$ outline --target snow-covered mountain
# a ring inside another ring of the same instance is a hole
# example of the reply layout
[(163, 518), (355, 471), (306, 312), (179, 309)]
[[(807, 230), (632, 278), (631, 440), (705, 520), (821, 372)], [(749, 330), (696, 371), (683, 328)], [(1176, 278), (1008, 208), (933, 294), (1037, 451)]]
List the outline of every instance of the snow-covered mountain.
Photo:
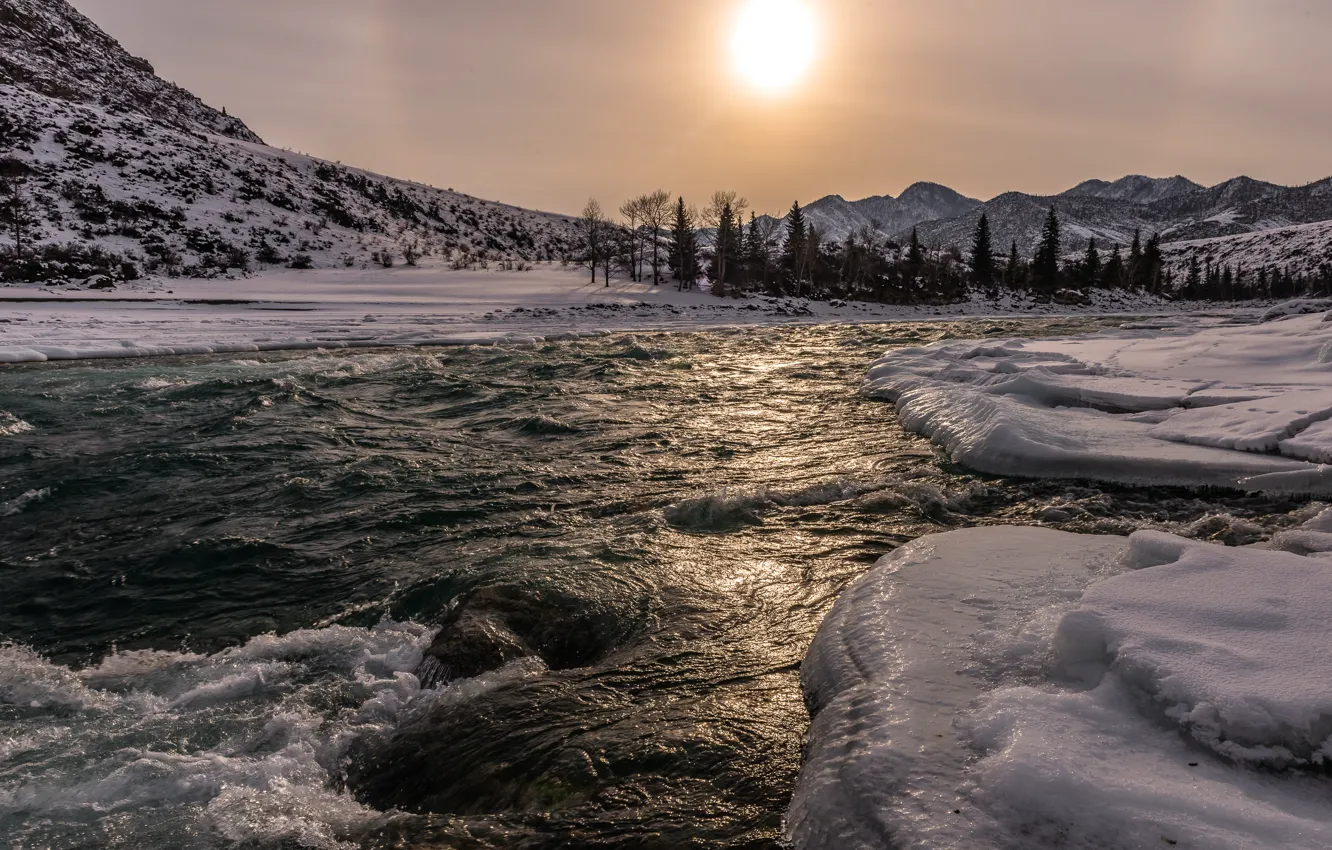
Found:
[(824, 197), (803, 207), (807, 221), (819, 230), (825, 240), (841, 241), (865, 228), (885, 234), (892, 234), (920, 223), (959, 216), (982, 205), (981, 201), (966, 197), (947, 187), (935, 183), (919, 182), (912, 185), (896, 198), (890, 195), (875, 196), (856, 201), (848, 201), (836, 194)]
[(1152, 178), (1140, 175), (1130, 175), (1112, 183), (1101, 180), (1087, 180), (1063, 194), (1069, 197), (1086, 197), (1125, 201), (1140, 204), (1146, 204), (1200, 190), (1202, 186), (1181, 176), (1169, 178)]
[[(572, 249), (574, 224), (568, 217), (535, 212), (365, 172), (266, 146), (241, 120), (209, 107), (191, 94), (156, 76), (150, 64), (134, 57), (63, 0), (0, 0), (0, 173), (19, 184), (26, 260), (5, 266), (8, 276), (41, 279), (84, 278), (97, 271), (115, 278), (150, 273), (214, 276), (262, 265), (356, 266), (402, 259), (411, 252), (535, 260), (558, 258)], [(12, 245), (13, 223), (5, 224), (3, 243)]]
[[(929, 245), (967, 247), (982, 213), (988, 214), (997, 247), (1003, 248), (1015, 241), (1021, 254), (1030, 257), (1038, 241), (1048, 209), (1054, 207), (1063, 225), (1065, 249), (1078, 251), (1093, 237), (1103, 246), (1129, 244), (1135, 230), (1160, 233), (1166, 243), (1252, 233), (1302, 224), (1332, 220), (1332, 178), (1300, 187), (1286, 187), (1241, 177), (1206, 188), (1180, 177), (1156, 179), (1132, 175), (1115, 182), (1089, 181), (1057, 196), (1038, 196), (1015, 192), (1002, 195), (960, 216), (922, 223), (916, 227), (922, 241)], [(901, 238), (908, 236), (909, 226), (896, 233)]]

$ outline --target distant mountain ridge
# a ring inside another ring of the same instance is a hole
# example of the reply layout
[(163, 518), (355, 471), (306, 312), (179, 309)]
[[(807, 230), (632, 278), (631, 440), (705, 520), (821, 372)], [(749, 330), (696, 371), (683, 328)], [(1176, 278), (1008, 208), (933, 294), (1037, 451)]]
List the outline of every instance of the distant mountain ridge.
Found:
[(843, 241), (867, 228), (902, 244), (914, 229), (927, 247), (968, 249), (981, 213), (988, 215), (996, 247), (1004, 251), (1015, 242), (1022, 257), (1032, 257), (1049, 209), (1054, 207), (1063, 225), (1065, 251), (1081, 251), (1092, 238), (1103, 248), (1129, 245), (1136, 230), (1145, 237), (1158, 232), (1166, 243), (1215, 239), (1332, 220), (1332, 178), (1299, 187), (1285, 187), (1240, 176), (1208, 188), (1182, 176), (1158, 178), (1132, 174), (1114, 181), (1092, 179), (1051, 197), (1010, 191), (983, 203), (939, 184), (917, 182), (896, 199), (888, 194), (851, 202), (833, 194), (804, 206), (807, 220), (818, 229), (826, 241)]
[(920, 223), (961, 216), (982, 205), (981, 201), (968, 197), (937, 183), (917, 182), (906, 189), (896, 198), (890, 195), (875, 196), (850, 202), (839, 195), (830, 195), (802, 207), (808, 222), (819, 230), (825, 239), (843, 241), (850, 235), (866, 228), (879, 233), (892, 234)]
[[(1079, 250), (1093, 238), (1103, 247), (1129, 245), (1136, 230), (1145, 236), (1159, 232), (1166, 243), (1222, 237), (1332, 220), (1332, 177), (1300, 187), (1286, 187), (1240, 176), (1208, 188), (1182, 177), (1152, 178), (1134, 175), (1112, 182), (1090, 180), (1056, 196), (1041, 196), (1015, 192), (1006, 193), (961, 215), (917, 224), (917, 232), (923, 243), (940, 246), (968, 246), (981, 213), (988, 215), (997, 246), (1006, 247), (1016, 241), (1020, 254), (1030, 257), (1037, 243), (1046, 214), (1052, 206), (1063, 223), (1066, 250)], [(909, 237), (909, 226), (892, 234), (901, 240)]]

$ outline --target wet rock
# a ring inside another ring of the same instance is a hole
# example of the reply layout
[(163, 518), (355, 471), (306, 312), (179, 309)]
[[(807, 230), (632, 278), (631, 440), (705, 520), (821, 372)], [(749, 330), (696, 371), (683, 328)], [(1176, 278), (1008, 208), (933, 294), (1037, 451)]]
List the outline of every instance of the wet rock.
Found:
[(471, 678), (521, 658), (537, 657), (553, 670), (577, 668), (594, 663), (615, 647), (631, 624), (613, 610), (545, 588), (533, 588), (512, 584), (499, 584), (478, 589), (450, 613), (416, 671), (424, 687), (433, 687), (458, 679)]
[(429, 688), (455, 680), (475, 677), (487, 671), (497, 669), (512, 661), (537, 654), (523, 639), (513, 632), (496, 612), (484, 609), (474, 610), (465, 607), (457, 617), (442, 628), (425, 654), (417, 673), (424, 687)]

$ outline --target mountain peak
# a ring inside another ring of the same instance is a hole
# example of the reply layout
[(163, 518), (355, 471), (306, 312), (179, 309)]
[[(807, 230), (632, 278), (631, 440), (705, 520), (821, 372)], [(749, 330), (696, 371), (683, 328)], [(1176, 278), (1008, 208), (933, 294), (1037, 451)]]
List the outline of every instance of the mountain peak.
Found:
[(46, 97), (74, 103), (94, 104), (106, 109), (127, 112), (140, 112), (172, 126), (226, 136), (255, 144), (263, 141), (240, 120), (206, 105), (198, 97), (158, 77), (150, 63), (127, 52), (115, 40), (64, 0), (0, 0), (0, 83), (26, 88)]
[(1060, 197), (1074, 197), (1126, 201), (1139, 204), (1147, 204), (1202, 190), (1202, 186), (1181, 176), (1154, 178), (1138, 174), (1126, 176), (1113, 182), (1095, 179), (1086, 181), (1063, 193)]

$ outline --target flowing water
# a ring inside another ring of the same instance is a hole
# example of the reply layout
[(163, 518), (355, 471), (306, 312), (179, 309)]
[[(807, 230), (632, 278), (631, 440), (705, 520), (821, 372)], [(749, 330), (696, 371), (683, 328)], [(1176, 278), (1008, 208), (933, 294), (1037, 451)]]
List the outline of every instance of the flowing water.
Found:
[[(799, 661), (837, 593), (887, 551), (924, 533), (980, 523), (1024, 522), (1104, 534), (1154, 526), (1242, 544), (1294, 523), (1307, 506), (1246, 497), (987, 478), (949, 466), (925, 441), (901, 432), (889, 407), (856, 396), (866, 365), (886, 348), (952, 336), (1065, 334), (1111, 323), (1086, 319), (777, 329), (623, 337), (528, 348), (413, 350), (41, 365), (0, 371), (0, 833), (13, 848), (108, 847), (760, 848), (777, 845), (808, 719), (799, 688)], [(424, 691), (414, 673), (440, 622), (464, 607), (509, 625), (535, 647), (535, 656)]]

